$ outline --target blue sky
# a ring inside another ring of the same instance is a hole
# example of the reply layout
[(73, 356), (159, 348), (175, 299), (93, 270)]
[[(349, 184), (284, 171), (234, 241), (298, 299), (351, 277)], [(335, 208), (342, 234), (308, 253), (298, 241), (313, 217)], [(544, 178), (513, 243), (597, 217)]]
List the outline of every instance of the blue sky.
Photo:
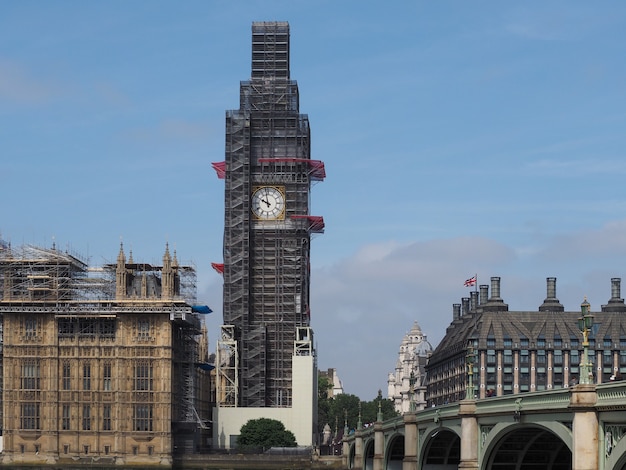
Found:
[(222, 259), (224, 188), (210, 164), (224, 159), (224, 111), (239, 107), (239, 82), (250, 77), (252, 21), (288, 20), (291, 27), (291, 76), (299, 82), (301, 112), (310, 115), (313, 158), (325, 161), (328, 178), (312, 190), (313, 215), (324, 215), (327, 233), (314, 238), (312, 253), (312, 318), (321, 369), (336, 367), (347, 391), (369, 400), (386, 387), (386, 375), (394, 368), (401, 339), (416, 320), (435, 347), (452, 318), (452, 305), (469, 294), (462, 281), (476, 272), (482, 285), (492, 276), (502, 277), (501, 296), (512, 310), (536, 310), (546, 296), (546, 277), (557, 276), (557, 296), (568, 310), (578, 310), (585, 294), (596, 311), (610, 298), (610, 278), (626, 278), (626, 60), (626, 5), (619, 2), (394, 1), (390, 2), (336, 1), (107, 1), (0, 1), (0, 237), (13, 243), (57, 244), (87, 256), (95, 266), (115, 259), (121, 238), (138, 261), (159, 262), (166, 242), (176, 248), (180, 260), (197, 264), (199, 298), (216, 311), (207, 320), (213, 350), (221, 321), (221, 278), (209, 265)]

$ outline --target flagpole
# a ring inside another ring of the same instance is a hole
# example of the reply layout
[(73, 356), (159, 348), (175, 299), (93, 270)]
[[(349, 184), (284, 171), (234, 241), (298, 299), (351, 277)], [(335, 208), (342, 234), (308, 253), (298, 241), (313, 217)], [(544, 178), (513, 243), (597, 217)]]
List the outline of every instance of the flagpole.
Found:
[(477, 273), (475, 273), (475, 277), (476, 281), (474, 285), (475, 289), (475, 292), (478, 292), (478, 282)]

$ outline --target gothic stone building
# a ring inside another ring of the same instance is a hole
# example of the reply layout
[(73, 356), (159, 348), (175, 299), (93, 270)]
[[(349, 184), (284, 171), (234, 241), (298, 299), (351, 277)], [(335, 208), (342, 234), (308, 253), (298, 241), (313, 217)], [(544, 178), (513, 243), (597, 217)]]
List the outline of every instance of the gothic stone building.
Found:
[(196, 366), (203, 362), (198, 351), (207, 351), (198, 311), (208, 313), (208, 307), (193, 306), (195, 291), (195, 269), (180, 265), (166, 247), (161, 267), (126, 259), (121, 247), (116, 263), (92, 270), (78, 257), (64, 251), (28, 246), (15, 250), (8, 243), (0, 243), (0, 313), (3, 319), (2, 390), (3, 411), (2, 430), (4, 464), (55, 464), (74, 463), (171, 465), (175, 450), (190, 451), (207, 443), (209, 431), (205, 429), (211, 405), (200, 399), (202, 392), (208, 397), (208, 374)]
[(425, 407), (426, 378), (425, 367), (433, 349), (417, 322), (414, 322), (413, 327), (402, 339), (394, 372), (388, 374), (388, 399), (393, 400), (395, 410), (399, 413), (405, 413), (412, 410), (419, 410)]
[[(465, 398), (470, 377), (468, 363), (471, 362), (472, 378), (475, 396), (479, 398), (566, 387), (579, 380), (579, 368), (583, 351), (582, 336), (577, 323), (582, 311), (566, 311), (556, 296), (556, 278), (547, 278), (547, 297), (537, 311), (510, 311), (500, 296), (500, 277), (491, 277), (491, 297), (488, 285), (481, 285), (479, 292), (472, 292), (470, 297), (453, 306), (453, 320), (447, 329), (445, 336), (433, 353), (427, 365), (427, 406), (456, 402)], [(593, 324), (589, 336), (589, 361), (592, 365), (592, 380), (598, 384), (626, 374), (626, 306), (620, 296), (620, 278), (613, 278), (611, 282), (611, 297), (599, 312), (593, 312)]]

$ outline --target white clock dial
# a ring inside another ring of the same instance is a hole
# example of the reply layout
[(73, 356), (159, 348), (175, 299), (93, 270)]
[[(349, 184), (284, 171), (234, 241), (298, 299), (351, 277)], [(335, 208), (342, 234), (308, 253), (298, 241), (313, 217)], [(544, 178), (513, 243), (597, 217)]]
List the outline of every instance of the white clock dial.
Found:
[(268, 220), (277, 219), (282, 219), (284, 215), (285, 204), (283, 191), (279, 187), (267, 186), (255, 188), (255, 189), (252, 195), (251, 204), (251, 209), (256, 218)]

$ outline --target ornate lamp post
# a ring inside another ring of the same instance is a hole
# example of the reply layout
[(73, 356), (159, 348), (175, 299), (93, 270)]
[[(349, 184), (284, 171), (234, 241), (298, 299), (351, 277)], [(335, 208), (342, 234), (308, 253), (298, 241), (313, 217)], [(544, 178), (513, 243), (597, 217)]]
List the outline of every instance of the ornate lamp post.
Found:
[(473, 341), (470, 340), (466, 356), (467, 376), (466, 399), (474, 399), (475, 395), (475, 392), (473, 380), (473, 365), (475, 358)]
[(588, 384), (592, 383), (592, 365), (588, 359), (589, 335), (591, 329), (593, 325), (594, 316), (590, 312), (590, 305), (585, 297), (583, 302), (581, 305), (581, 317), (578, 318), (578, 326), (583, 336), (583, 352), (580, 363), (580, 378), (579, 383), (584, 384)]

